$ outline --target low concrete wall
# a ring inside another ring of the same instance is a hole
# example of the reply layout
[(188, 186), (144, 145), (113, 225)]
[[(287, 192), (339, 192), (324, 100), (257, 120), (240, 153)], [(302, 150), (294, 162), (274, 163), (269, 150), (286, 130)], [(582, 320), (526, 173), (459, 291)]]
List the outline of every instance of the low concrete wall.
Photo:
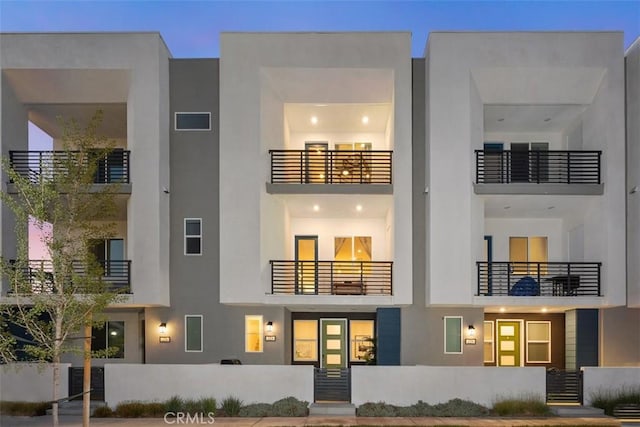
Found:
[(401, 405), (410, 405), (420, 400), (430, 404), (442, 403), (455, 398), (469, 400), (489, 407), (497, 397), (514, 397), (522, 395), (538, 395), (544, 400), (546, 389), (545, 369), (534, 367), (519, 368), (428, 366), (365, 366), (352, 368), (352, 401), (356, 406), (366, 402), (383, 401), (390, 404)]
[[(50, 364), (40, 364), (17, 363), (13, 364), (5, 365), (0, 366), (0, 400), (7, 401), (25, 401), (32, 402), (49, 401), (53, 400), (53, 366)], [(68, 397), (68, 376), (70, 364), (65, 363), (60, 365), (60, 377), (58, 398)]]
[(590, 405), (594, 393), (605, 391), (615, 391), (632, 387), (636, 389), (640, 389), (640, 366), (636, 367), (583, 367), (583, 392), (585, 405)]
[(105, 364), (105, 399), (108, 405), (112, 407), (123, 401), (161, 401), (176, 395), (185, 398), (213, 397), (220, 401), (227, 397), (234, 396), (246, 403), (271, 403), (284, 397), (293, 396), (301, 400), (313, 402), (313, 366), (261, 365), (230, 365), (208, 364), (193, 365), (165, 364)]

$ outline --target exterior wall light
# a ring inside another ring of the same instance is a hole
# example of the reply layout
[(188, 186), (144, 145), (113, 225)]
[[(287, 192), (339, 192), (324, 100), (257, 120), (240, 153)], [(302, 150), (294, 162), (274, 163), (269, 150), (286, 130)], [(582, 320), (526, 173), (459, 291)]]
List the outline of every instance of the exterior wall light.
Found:
[(270, 333), (273, 332), (273, 323), (272, 321), (268, 321), (266, 325), (266, 332)]
[(159, 333), (163, 335), (166, 334), (167, 330), (167, 326), (166, 322), (161, 322), (159, 326)]
[(476, 333), (475, 327), (473, 325), (469, 325), (468, 328), (468, 336), (472, 338), (475, 337)]

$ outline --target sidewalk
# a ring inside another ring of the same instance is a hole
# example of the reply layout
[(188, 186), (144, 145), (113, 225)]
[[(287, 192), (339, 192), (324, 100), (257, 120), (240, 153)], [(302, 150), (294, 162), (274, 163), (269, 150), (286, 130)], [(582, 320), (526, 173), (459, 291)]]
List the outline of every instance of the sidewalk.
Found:
[[(253, 426), (257, 427), (336, 426), (467, 426), (472, 427), (489, 426), (621, 426), (620, 421), (611, 417), (591, 418), (575, 418), (557, 417), (535, 418), (528, 419), (520, 418), (493, 418), (489, 417), (479, 418), (405, 418), (401, 417), (383, 418), (353, 417), (331, 417), (315, 416), (313, 417), (281, 418), (272, 417), (264, 418), (217, 418), (212, 425), (224, 427), (246, 427)], [(130, 419), (114, 418), (91, 418), (91, 426), (110, 426), (165, 427), (171, 425), (208, 425), (205, 420), (199, 424), (191, 422), (187, 424), (185, 419), (181, 424), (174, 418), (168, 424), (161, 418)], [(0, 416), (0, 427), (43, 427), (52, 425), (51, 416), (35, 417), (18, 417)], [(69, 427), (82, 427), (82, 416), (60, 416), (60, 426)]]

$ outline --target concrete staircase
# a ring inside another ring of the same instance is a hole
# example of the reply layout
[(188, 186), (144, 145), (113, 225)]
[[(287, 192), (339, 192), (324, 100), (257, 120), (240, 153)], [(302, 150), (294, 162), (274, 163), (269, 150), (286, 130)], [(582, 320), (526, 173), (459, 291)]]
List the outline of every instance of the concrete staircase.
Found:
[(309, 407), (309, 416), (351, 416), (355, 417), (356, 413), (356, 407), (352, 403), (344, 402), (322, 402), (318, 403), (312, 403)]
[(583, 417), (590, 418), (605, 417), (603, 409), (588, 406), (574, 405), (559, 405), (549, 404), (552, 412), (556, 415), (562, 417)]
[[(59, 415), (82, 415), (82, 400), (74, 400), (60, 403), (58, 409)], [(97, 407), (105, 406), (105, 402), (99, 401), (91, 401), (90, 406), (91, 414)], [(51, 409), (47, 410), (47, 415), (51, 415), (52, 411)]]

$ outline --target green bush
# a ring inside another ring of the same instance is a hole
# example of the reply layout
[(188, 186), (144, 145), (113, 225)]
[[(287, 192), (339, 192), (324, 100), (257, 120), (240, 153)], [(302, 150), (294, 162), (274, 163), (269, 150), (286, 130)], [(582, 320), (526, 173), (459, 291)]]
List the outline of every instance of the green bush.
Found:
[(596, 392), (591, 395), (591, 406), (603, 409), (606, 415), (612, 416), (615, 406), (619, 404), (640, 404), (640, 386), (636, 386), (632, 387), (623, 387), (619, 389), (603, 389)]
[(287, 397), (277, 401), (272, 404), (272, 408), (273, 416), (280, 417), (303, 417), (308, 415), (308, 407), (309, 403), (305, 401), (301, 401), (293, 397)]
[(175, 413), (183, 411), (184, 406), (184, 399), (183, 399), (178, 396), (172, 396), (171, 398), (164, 402), (164, 406), (165, 412), (171, 412)]
[(202, 398), (197, 401), (198, 402), (199, 412), (206, 414), (212, 413), (216, 413), (217, 405), (216, 399), (214, 398)]
[(108, 418), (114, 416), (114, 413), (112, 409), (105, 405), (106, 406), (100, 406), (96, 408), (93, 412), (92, 417), (101, 418)]
[(30, 402), (8, 401), (0, 401), (0, 414), (4, 415), (19, 416), (41, 416), (46, 415), (46, 410), (51, 408), (51, 404), (47, 402)]
[(397, 409), (394, 405), (387, 404), (384, 402), (367, 402), (357, 408), (356, 416), (369, 417), (393, 417), (397, 416)]
[(226, 397), (222, 402), (220, 408), (224, 415), (230, 417), (234, 417), (238, 416), (242, 407), (243, 402), (239, 399), (235, 397)]
[(118, 404), (114, 412), (116, 417), (125, 418), (155, 417), (161, 417), (165, 415), (165, 403), (152, 402), (148, 403), (144, 402), (123, 402)]
[(271, 404), (261, 403), (254, 403), (256, 404), (251, 404), (241, 407), (239, 415), (241, 417), (248, 417), (252, 418), (263, 417), (268, 417), (273, 416), (273, 408)]
[(526, 395), (515, 398), (500, 398), (494, 402), (493, 406), (492, 413), (499, 416), (546, 416), (551, 414), (551, 411), (542, 398), (536, 395)]
[(442, 417), (474, 417), (486, 415), (489, 413), (488, 408), (473, 402), (460, 399), (452, 399), (445, 403), (441, 403), (433, 406), (434, 414), (431, 416)]

